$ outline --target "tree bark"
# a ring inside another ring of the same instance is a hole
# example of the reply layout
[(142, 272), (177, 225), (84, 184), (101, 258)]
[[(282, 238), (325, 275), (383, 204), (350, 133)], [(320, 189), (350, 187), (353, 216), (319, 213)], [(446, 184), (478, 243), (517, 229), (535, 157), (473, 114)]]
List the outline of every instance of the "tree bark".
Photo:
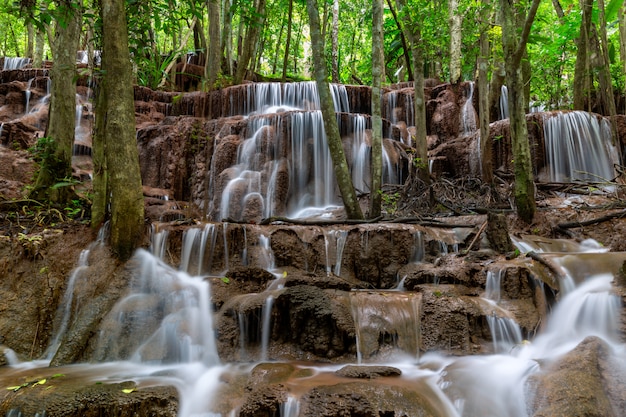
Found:
[[(414, 144), (416, 151), (415, 160), (412, 162), (417, 170), (417, 177), (426, 185), (431, 185), (427, 144), (427, 133), (426, 102), (424, 90), (424, 73), (423, 40), (421, 34), (421, 28), (418, 22), (412, 22), (407, 12), (404, 16), (403, 26), (407, 39), (409, 39), (413, 59), (414, 81), (414, 111), (416, 134)], [(401, 10), (405, 5), (404, 0), (400, 0), (399, 5)]]
[(332, 29), (331, 33), (332, 43), (331, 47), (332, 51), (332, 60), (331, 68), (332, 66), (331, 78), (333, 83), (339, 83), (339, 52), (338, 37), (339, 29), (338, 25), (339, 15), (339, 0), (333, 0), (332, 15)]
[(348, 219), (363, 219), (363, 215), (358, 202), (344, 152), (333, 104), (324, 57), (324, 43), (321, 32), (317, 0), (307, 0), (307, 9), (311, 31), (311, 46), (313, 55), (314, 73), (320, 99), (322, 115), (329, 148), (333, 163), (334, 170)]
[(266, 0), (258, 0), (255, 9), (256, 17), (251, 18), (247, 29), (245, 42), (244, 40), (241, 53), (238, 58), (237, 67), (235, 74), (234, 83), (239, 84), (244, 80), (249, 64), (253, 56), (260, 32), (264, 22), (265, 16), (265, 12)]
[(72, 6), (68, 3), (62, 3), (58, 5), (58, 10), (61, 15), (57, 22), (54, 41), (52, 45), (53, 59), (55, 63), (51, 70), (51, 91), (48, 122), (45, 136), (52, 141), (40, 166), (32, 197), (42, 199), (46, 198), (56, 203), (65, 204), (76, 195), (70, 187), (52, 187), (56, 184), (72, 177), (72, 155), (75, 136), (76, 104), (76, 53), (78, 48), (80, 32), (81, 12), (79, 8)]
[(590, 103), (591, 83), (589, 49), (589, 45), (592, 17), (592, 10), (593, 0), (581, 0), (582, 15), (580, 31), (577, 43), (577, 53), (575, 67), (573, 89), (573, 110), (585, 110), (585, 103)]
[(408, 79), (409, 81), (413, 81), (413, 73), (409, 51), (409, 47), (406, 38), (405, 33), (402, 29), (402, 26), (400, 22), (396, 11), (392, 4), (391, 0), (387, 0), (387, 4), (392, 14), (394, 21), (400, 32), (400, 36), (403, 49), (403, 55), (405, 60), (405, 64), (407, 69)]
[(232, 0), (224, 0), (223, 3), (224, 7), (223, 14), (223, 21), (222, 44), (221, 48), (224, 52), (224, 61), (223, 71), (226, 75), (231, 76), (233, 75), (233, 64), (232, 41), (232, 18), (233, 14), (231, 10), (232, 6)]
[(103, 95), (98, 102), (97, 116), (102, 120), (102, 137), (106, 162), (106, 172), (110, 194), (110, 243), (113, 253), (122, 260), (129, 259), (142, 240), (144, 231), (144, 206), (135, 129), (133, 85), (132, 80), (132, 70), (128, 45), (128, 36), (124, 2), (120, 0), (101, 0), (101, 16), (103, 24), (102, 43), (103, 52), (102, 63), (103, 77), (101, 86)]
[(462, 35), (461, 29), (462, 21), (462, 17), (458, 10), (459, 4), (458, 0), (448, 0), (448, 1), (450, 40), (450, 61), (449, 68), (450, 74), (450, 84), (457, 84), (461, 79), (461, 57)]
[(489, 135), (489, 88), (487, 79), (489, 54), (490, 52), (489, 42), (486, 25), (481, 32), (480, 37), (480, 50), (478, 58), (478, 81), (479, 103), (480, 135), (481, 173), (482, 178), (484, 183), (493, 183), (492, 152), (492, 144)]
[(209, 91), (214, 89), (220, 72), (221, 64), (221, 50), (220, 27), (220, 5), (219, 0), (209, 0), (208, 3), (209, 27), (209, 42), (207, 60), (207, 64), (205, 68)]
[(519, 4), (506, 0), (500, 0), (500, 7), (502, 27), (502, 39), (508, 90), (508, 98), (511, 141), (513, 149), (515, 181), (515, 201), (518, 217), (526, 223), (532, 223), (536, 209), (534, 180), (525, 114), (525, 106), (524, 83), (521, 67), (521, 62), (526, 50), (526, 45), (530, 31), (540, 0), (534, 0), (526, 17), (520, 35), (518, 35), (519, 28), (516, 23), (516, 11)]
[(288, 61), (291, 41), (292, 33), (293, 11), (293, 0), (289, 0), (288, 20), (287, 25), (287, 31), (285, 48), (283, 60), (282, 73), (282, 81), (286, 82), (287, 75)]
[(371, 102), (372, 114), (371, 177), (369, 218), (379, 217), (381, 212), (382, 198), (381, 192), (382, 174), (382, 116), (381, 101), (382, 103), (381, 82), (384, 76), (384, 55), (383, 46), (384, 42), (383, 33), (383, 19), (384, 7), (383, 0), (373, 0), (373, 10), (372, 14), (373, 18), (372, 31), (372, 83)]

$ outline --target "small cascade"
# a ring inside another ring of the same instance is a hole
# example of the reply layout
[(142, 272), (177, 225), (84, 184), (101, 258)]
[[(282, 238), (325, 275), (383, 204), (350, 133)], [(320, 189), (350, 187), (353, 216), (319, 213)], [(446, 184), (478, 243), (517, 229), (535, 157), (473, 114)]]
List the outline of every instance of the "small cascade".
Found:
[(298, 417), (300, 409), (300, 402), (297, 397), (293, 396), (294, 395), (289, 395), (286, 402), (280, 404), (280, 412), (279, 417)]
[(422, 231), (418, 230), (413, 233), (413, 245), (411, 259), (411, 263), (419, 263), (423, 261), (425, 256), (425, 248), (424, 237)]
[(30, 105), (31, 89), (34, 78), (32, 78), (28, 80), (27, 85), (25, 92), (25, 110), (24, 114), (28, 114), (30, 110)]
[(462, 108), (461, 113), (461, 124), (463, 128), (463, 134), (467, 135), (471, 134), (477, 130), (477, 125), (476, 121), (477, 117), (476, 111), (473, 105), (474, 86), (474, 82), (469, 82), (468, 85), (469, 92), (467, 93), (467, 97), (465, 103)]
[(393, 351), (398, 351), (414, 360), (419, 356), (420, 320), (420, 312), (421, 294), (417, 293), (370, 291), (351, 291), (350, 296), (351, 308), (356, 330), (357, 360), (360, 363), (379, 354), (390, 354), (383, 348), (388, 347)]
[[(348, 230), (333, 229), (324, 233), (326, 262), (326, 271), (327, 275), (333, 274), (340, 277), (341, 271), (341, 266), (343, 255), (343, 253), (348, 234)], [(332, 263), (334, 258), (334, 265)]]
[(612, 180), (615, 176), (614, 164), (619, 164), (618, 152), (612, 144), (612, 135), (609, 121), (605, 119), (599, 119), (595, 115), (581, 111), (573, 111), (546, 115), (544, 122), (544, 133), (546, 161), (550, 181), (557, 182), (587, 181), (596, 182), (606, 182)]
[[(180, 270), (189, 273), (193, 273), (200, 276), (203, 273), (211, 273), (213, 269), (212, 260), (213, 262), (213, 254), (217, 238), (217, 229), (215, 224), (206, 224), (202, 229), (196, 228), (192, 228), (188, 229), (184, 232), (181, 253)], [(207, 241), (209, 244), (209, 257), (205, 262), (205, 255), (207, 251)], [(222, 227), (227, 228), (226, 223)]]
[(501, 295), (501, 280), (504, 269), (499, 269), (495, 271), (488, 270), (486, 280), (486, 287), (485, 298), (492, 300), (497, 303), (500, 301)]
[(487, 319), (493, 342), (495, 353), (508, 353), (522, 342), (522, 335), (520, 327), (514, 319), (510, 317), (503, 317), (497, 316), (495, 313), (487, 316)]
[(273, 305), (274, 297), (270, 294), (267, 298), (263, 306), (262, 311), (261, 336), (261, 349), (260, 360), (265, 362), (268, 358), (268, 350), (271, 332), (272, 309)]
[(31, 61), (30, 58), (18, 57), (5, 57), (4, 59), (3, 70), (14, 70), (21, 69), (28, 65)]
[(508, 90), (506, 85), (502, 85), (501, 88), (501, 92), (499, 102), (499, 116), (500, 120), (508, 119), (509, 118), (508, 95)]
[(137, 363), (163, 364), (200, 362), (206, 366), (216, 366), (219, 362), (213, 330), (209, 284), (200, 277), (189, 276), (186, 272), (174, 270), (147, 251), (139, 250), (134, 257), (139, 266), (131, 285), (129, 294), (117, 303), (108, 317), (108, 322), (104, 324), (97, 351), (99, 355), (109, 360), (129, 359)]
[(168, 244), (169, 230), (157, 230), (154, 224), (151, 225), (150, 248), (150, 252), (160, 260), (165, 260), (165, 255), (168, 249)]
[[(91, 245), (88, 249), (81, 251), (77, 265), (71, 273), (62, 301), (56, 314), (55, 323), (55, 327), (51, 341), (46, 351), (45, 356), (46, 360), (52, 360), (60, 345), (62, 339), (69, 327), (73, 311), (77, 311), (80, 304), (88, 300), (76, 299), (74, 295), (75, 291), (80, 280), (84, 278), (84, 274), (89, 267), (88, 263), (90, 252), (95, 246), (103, 243), (104, 239), (98, 240)], [(105, 227), (100, 229), (100, 233), (104, 233)]]

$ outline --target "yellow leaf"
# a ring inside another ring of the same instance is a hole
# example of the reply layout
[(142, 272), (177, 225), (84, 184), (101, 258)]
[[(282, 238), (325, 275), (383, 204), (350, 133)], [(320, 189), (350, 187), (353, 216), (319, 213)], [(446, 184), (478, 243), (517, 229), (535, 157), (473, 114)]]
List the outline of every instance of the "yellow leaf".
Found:
[(42, 385), (46, 383), (48, 381), (45, 378), (43, 379), (41, 379), (34, 383), (33, 384), (32, 386), (38, 385)]
[(21, 386), (14, 386), (8, 387), (5, 389), (10, 390), (17, 391), (23, 386), (19, 385)]
[(284, 279), (285, 278), (287, 277), (287, 271), (284, 271), (282, 275)]
[(133, 392), (137, 389), (135, 388), (130, 388), (126, 389), (123, 389), (122, 392), (126, 394), (128, 394)]

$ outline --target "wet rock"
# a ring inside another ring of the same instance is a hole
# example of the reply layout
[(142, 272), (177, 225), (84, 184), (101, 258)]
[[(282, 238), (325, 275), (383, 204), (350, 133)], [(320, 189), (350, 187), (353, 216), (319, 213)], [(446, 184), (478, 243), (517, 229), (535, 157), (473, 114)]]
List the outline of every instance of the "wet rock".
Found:
[(260, 387), (251, 391), (247, 396), (239, 412), (239, 416), (244, 417), (272, 417), (280, 415), (280, 406), (287, 400), (287, 389), (281, 385), (271, 385), (269, 386)]
[(0, 414), (5, 415), (16, 415), (11, 413), (19, 413), (24, 416), (46, 415), (51, 416), (73, 416), (98, 417), (102, 416), (121, 417), (176, 417), (178, 409), (178, 394), (174, 387), (165, 386), (136, 389), (129, 393), (125, 393), (121, 390), (135, 388), (134, 383), (130, 382), (115, 384), (99, 384), (80, 382), (74, 384), (57, 382), (64, 378), (58, 378), (37, 386), (28, 386), (17, 391), (5, 390), (1, 393)]
[(421, 387), (412, 388), (403, 386), (390, 386), (381, 384), (361, 382), (355, 382), (315, 387), (302, 397), (300, 415), (308, 417), (379, 417), (383, 416), (404, 417), (424, 417), (428, 416), (442, 417), (446, 415), (434, 405), (428, 397), (428, 387), (421, 392), (416, 391)]
[(397, 368), (386, 366), (371, 366), (351, 365), (347, 365), (336, 371), (337, 375), (349, 378), (372, 379), (380, 377), (400, 376), (403, 373)]
[(602, 417), (614, 417), (626, 415), (626, 381), (624, 377), (624, 365), (618, 357), (614, 356), (611, 348), (606, 342), (594, 337), (588, 337), (573, 350), (552, 364), (545, 365), (542, 372), (531, 376), (529, 383), (534, 393), (534, 398), (531, 405), (532, 417), (575, 416)]
[(514, 247), (509, 234), (506, 218), (503, 214), (490, 212), (487, 217), (487, 224), (486, 235), (491, 248), (497, 252), (502, 254), (513, 251)]

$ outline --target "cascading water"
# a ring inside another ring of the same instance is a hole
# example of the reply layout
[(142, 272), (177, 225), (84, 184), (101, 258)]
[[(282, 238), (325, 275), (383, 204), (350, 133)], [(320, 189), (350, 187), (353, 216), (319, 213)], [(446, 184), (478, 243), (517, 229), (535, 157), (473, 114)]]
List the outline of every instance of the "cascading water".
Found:
[(613, 167), (620, 162), (616, 150), (612, 143), (612, 136), (610, 124), (606, 119), (599, 120), (597, 116), (590, 113), (579, 111), (561, 112), (555, 114), (547, 114), (544, 118), (544, 132), (546, 156), (546, 162), (550, 181), (559, 182), (579, 181), (606, 182), (613, 180), (616, 174)]
[(16, 57), (5, 57), (4, 59), (3, 70), (15, 70), (24, 68), (27, 65), (31, 62), (30, 58)]
[[(325, 215), (342, 207), (334, 175), (334, 169), (328, 146), (315, 82), (289, 84), (269, 83), (256, 83), (247, 87), (245, 98), (239, 101), (231, 101), (231, 115), (242, 114), (248, 118), (247, 137), (239, 144), (235, 163), (222, 172), (216, 172), (215, 158), (211, 168), (210, 190), (216, 197), (211, 201), (209, 211), (213, 218), (242, 220), (257, 222), (264, 218), (286, 215), (295, 218)], [(369, 146), (366, 139), (366, 116), (350, 113), (348, 96), (344, 86), (331, 85), (335, 111), (344, 115), (338, 122), (346, 121), (351, 124), (340, 128), (352, 137), (352, 164), (350, 168), (356, 188), (363, 192), (369, 192)], [(387, 150), (383, 147), (384, 182), (397, 183), (400, 179), (400, 169), (388, 154)]]

